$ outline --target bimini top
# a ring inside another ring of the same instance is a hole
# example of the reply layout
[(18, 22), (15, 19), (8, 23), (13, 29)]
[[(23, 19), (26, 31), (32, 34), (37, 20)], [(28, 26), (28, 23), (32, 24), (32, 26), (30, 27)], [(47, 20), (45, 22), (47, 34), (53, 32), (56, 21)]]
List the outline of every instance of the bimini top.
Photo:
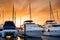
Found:
[(3, 24), (3, 29), (15, 29), (16, 27), (14, 23), (12, 22), (14, 21), (6, 21), (4, 25)]
[(54, 20), (48, 20), (44, 23), (47, 24), (56, 24), (58, 23)]
[(55, 22), (55, 20), (48, 20), (45, 22)]
[(25, 20), (27, 21), (23, 21), (26, 22), (34, 22), (31, 20)]

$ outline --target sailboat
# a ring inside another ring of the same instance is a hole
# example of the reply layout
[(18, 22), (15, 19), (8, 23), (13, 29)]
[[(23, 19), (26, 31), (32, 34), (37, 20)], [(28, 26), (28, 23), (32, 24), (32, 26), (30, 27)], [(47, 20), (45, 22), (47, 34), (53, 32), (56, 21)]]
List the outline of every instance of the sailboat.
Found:
[[(44, 31), (45, 31), (43, 35), (45, 36), (60, 36), (60, 24), (57, 24), (55, 20), (48, 20), (47, 22), (46, 20), (46, 24), (42, 27), (44, 27)], [(51, 1), (49, 1), (49, 2), (51, 6)], [(45, 38), (49, 39), (47, 37)], [(51, 11), (50, 10), (50, 12), (51, 12)]]
[(35, 22), (34, 24), (31, 16), (31, 3), (29, 1), (29, 8), (30, 20), (28, 20), (24, 21), (24, 22), (23, 26), (24, 24), (24, 29), (20, 32), (20, 36), (25, 37), (41, 37), (43, 34), (43, 28), (40, 28), (42, 27), (37, 24)]
[(11, 35), (9, 36), (14, 35), (12, 36), (17, 37), (18, 33), (18, 32), (14, 23), (14, 3), (13, 6), (13, 14), (12, 12), (13, 16), (12, 17), (13, 21), (5, 21), (5, 22), (3, 26), (2, 37), (6, 37), (7, 35)]
[(56, 11), (57, 13), (57, 19), (58, 23), (60, 23), (59, 14), (58, 15), (58, 10)]

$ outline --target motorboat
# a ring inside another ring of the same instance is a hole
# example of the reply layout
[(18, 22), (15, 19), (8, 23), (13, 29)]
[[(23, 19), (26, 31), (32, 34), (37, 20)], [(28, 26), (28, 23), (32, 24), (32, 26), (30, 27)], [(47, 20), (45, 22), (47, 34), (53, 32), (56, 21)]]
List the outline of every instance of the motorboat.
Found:
[(43, 35), (48, 36), (60, 36), (60, 24), (57, 24), (55, 21), (51, 20), (52, 21), (48, 21), (45, 23), (49, 22), (49, 23), (44, 25), (43, 28), (44, 26), (44, 31), (45, 31)]
[(45, 29), (47, 29), (44, 33), (45, 36), (60, 36), (60, 24), (50, 24), (52, 25), (47, 25), (49, 26)]
[(29, 20), (29, 21), (25, 21), (24, 24), (24, 28), (22, 31), (21, 30), (19, 35), (25, 37), (23, 36), (32, 37), (41, 37), (43, 34), (43, 28), (40, 28), (42, 27), (37, 24), (31, 22), (33, 21)]
[(3, 26), (2, 37), (6, 37), (7, 35), (11, 36), (12, 34), (13, 37), (17, 37), (18, 33), (18, 32), (15, 25), (14, 25), (13, 21), (6, 21), (4, 25)]

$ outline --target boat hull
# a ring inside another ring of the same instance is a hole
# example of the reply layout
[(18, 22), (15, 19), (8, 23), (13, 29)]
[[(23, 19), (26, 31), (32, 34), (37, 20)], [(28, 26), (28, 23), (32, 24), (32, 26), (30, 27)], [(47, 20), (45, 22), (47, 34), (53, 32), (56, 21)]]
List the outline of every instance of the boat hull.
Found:
[(56, 37), (60, 36), (60, 32), (55, 32), (57, 31), (53, 32), (44, 32), (44, 34), (42, 35), (47, 36), (58, 36)]
[(20, 32), (20, 35), (23, 36), (25, 35), (29, 37), (41, 37), (43, 35), (43, 31), (41, 30), (36, 30), (34, 31), (25, 31), (25, 34), (24, 32)]

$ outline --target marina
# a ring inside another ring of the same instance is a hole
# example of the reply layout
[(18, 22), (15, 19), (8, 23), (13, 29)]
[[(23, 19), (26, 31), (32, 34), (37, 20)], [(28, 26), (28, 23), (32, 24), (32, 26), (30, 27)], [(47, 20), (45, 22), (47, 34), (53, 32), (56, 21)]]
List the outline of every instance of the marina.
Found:
[(8, 0), (10, 1), (6, 0), (0, 0), (0, 40), (60, 40), (60, 18), (59, 13), (60, 15), (59, 9), (60, 11), (60, 5), (59, 4), (60, 2), (58, 2), (59, 0), (56, 1), (52, 0), (22, 0), (24, 1), (20, 0)]

